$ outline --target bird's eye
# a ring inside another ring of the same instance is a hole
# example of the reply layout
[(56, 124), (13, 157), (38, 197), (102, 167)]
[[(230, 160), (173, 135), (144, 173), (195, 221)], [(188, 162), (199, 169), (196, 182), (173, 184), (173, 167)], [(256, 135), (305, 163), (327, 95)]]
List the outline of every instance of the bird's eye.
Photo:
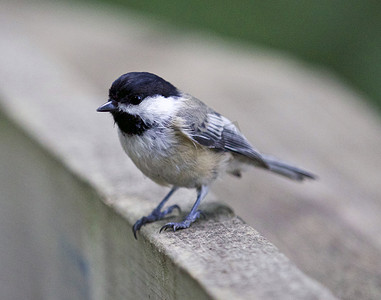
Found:
[(140, 104), (143, 99), (143, 97), (139, 95), (135, 95), (131, 97), (130, 98), (129, 100), (131, 104), (136, 105)]

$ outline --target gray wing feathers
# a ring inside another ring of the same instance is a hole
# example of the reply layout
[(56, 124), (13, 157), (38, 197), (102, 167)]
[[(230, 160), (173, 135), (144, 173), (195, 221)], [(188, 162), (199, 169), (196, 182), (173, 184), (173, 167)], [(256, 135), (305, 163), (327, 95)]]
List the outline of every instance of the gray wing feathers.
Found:
[[(188, 114), (182, 116), (182, 112), (179, 113), (179, 117), (181, 117), (183, 121), (183, 126), (179, 129), (194, 141), (206, 147), (222, 151), (229, 151), (252, 159), (254, 164), (265, 168), (269, 168), (260, 153), (252, 147), (245, 137), (242, 135), (234, 124), (226, 118), (215, 112), (200, 101), (199, 104), (204, 110), (198, 106), (194, 107), (193, 115), (191, 107), (183, 111)], [(205, 112), (200, 112), (201, 109)]]
[(255, 165), (269, 170), (276, 173), (287, 177), (291, 179), (301, 181), (305, 179), (315, 179), (315, 175), (299, 168), (278, 160), (270, 156), (259, 153), (247, 140), (239, 131), (235, 125), (229, 120), (208, 107), (201, 101), (188, 95), (190, 101), (185, 101), (186, 108), (177, 114), (180, 119), (178, 124), (180, 131), (193, 141), (199, 144), (209, 148), (221, 151), (228, 151), (242, 156), (249, 159), (249, 161)]

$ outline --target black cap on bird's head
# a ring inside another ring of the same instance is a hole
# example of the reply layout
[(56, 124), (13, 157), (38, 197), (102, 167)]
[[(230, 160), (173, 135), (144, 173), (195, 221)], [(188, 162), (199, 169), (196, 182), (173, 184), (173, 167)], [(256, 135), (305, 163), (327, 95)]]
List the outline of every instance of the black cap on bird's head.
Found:
[(131, 72), (123, 75), (114, 81), (109, 91), (109, 101), (104, 104), (97, 109), (98, 112), (114, 112), (118, 110), (119, 103), (122, 103), (136, 105), (140, 104), (146, 97), (150, 97), (158, 95), (165, 97), (180, 96), (180, 93), (176, 87), (162, 78), (154, 74), (146, 72)]

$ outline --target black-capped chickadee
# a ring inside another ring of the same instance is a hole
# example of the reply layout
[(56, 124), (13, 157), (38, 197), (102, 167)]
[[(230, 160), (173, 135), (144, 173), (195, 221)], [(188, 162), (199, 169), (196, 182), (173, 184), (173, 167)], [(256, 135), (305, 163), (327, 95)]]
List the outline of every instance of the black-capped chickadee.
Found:
[(179, 90), (175, 86), (156, 75), (145, 72), (131, 72), (121, 76), (114, 81), (109, 91), (109, 101), (98, 108), (97, 112), (110, 112), (118, 126), (119, 139), (124, 150), (140, 170), (147, 176), (160, 185), (172, 186), (170, 192), (150, 214), (139, 219), (133, 226), (133, 232), (136, 239), (136, 233), (144, 224), (160, 220), (180, 206), (173, 205), (163, 210), (163, 206), (174, 192), (180, 187), (193, 188), (197, 189), (197, 199), (190, 212), (182, 222), (170, 222), (163, 226), (160, 231), (171, 228), (174, 230), (187, 228), (200, 216), (201, 212), (198, 208), (201, 200), (206, 196), (209, 186), (220, 175), (226, 172), (235, 176), (241, 176), (241, 172), (245, 165), (251, 165), (280, 174), (294, 180), (315, 179), (314, 175), (306, 171), (261, 153), (253, 147), (232, 122), (212, 109), (196, 98)]

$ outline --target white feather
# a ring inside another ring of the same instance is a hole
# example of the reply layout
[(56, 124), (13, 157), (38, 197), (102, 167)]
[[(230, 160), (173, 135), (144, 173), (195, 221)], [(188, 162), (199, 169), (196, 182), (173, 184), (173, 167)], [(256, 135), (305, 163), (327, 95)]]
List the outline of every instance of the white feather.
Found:
[(125, 104), (120, 104), (118, 108), (132, 115), (137, 115), (141, 117), (145, 121), (155, 122), (168, 120), (170, 117), (175, 115), (179, 108), (181, 104), (181, 97), (165, 97), (157, 95), (157, 96), (145, 98), (139, 105)]

